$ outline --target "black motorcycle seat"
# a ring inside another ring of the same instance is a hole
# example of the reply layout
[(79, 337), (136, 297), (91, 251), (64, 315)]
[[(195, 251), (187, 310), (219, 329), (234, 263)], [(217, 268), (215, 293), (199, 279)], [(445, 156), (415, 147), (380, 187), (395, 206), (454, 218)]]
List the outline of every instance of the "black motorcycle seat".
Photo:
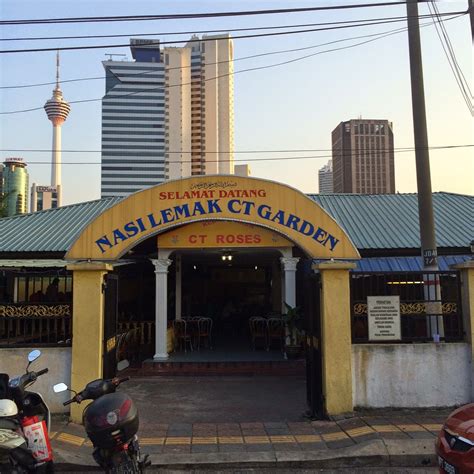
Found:
[(4, 429), (15, 430), (20, 427), (18, 420), (10, 418), (0, 418), (0, 429)]

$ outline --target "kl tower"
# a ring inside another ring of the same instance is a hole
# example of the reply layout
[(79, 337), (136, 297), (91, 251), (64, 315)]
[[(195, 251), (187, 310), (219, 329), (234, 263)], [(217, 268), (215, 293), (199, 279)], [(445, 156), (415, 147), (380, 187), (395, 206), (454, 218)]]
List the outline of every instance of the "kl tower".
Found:
[(62, 202), (61, 189), (61, 128), (68, 116), (70, 111), (70, 105), (64, 100), (62, 92), (59, 85), (59, 52), (57, 53), (56, 70), (56, 86), (53, 92), (52, 98), (45, 103), (44, 108), (47, 114), (48, 118), (53, 124), (52, 157), (51, 188), (56, 188), (57, 198), (57, 206), (60, 207)]

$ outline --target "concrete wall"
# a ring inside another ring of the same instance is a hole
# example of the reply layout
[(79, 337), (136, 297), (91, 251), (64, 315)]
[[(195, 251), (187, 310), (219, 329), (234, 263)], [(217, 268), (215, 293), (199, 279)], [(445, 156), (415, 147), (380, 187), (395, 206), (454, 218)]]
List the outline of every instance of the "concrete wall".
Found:
[(442, 344), (427, 343), (423, 344), (364, 344), (352, 345), (353, 377), (353, 402), (355, 407), (431, 407), (452, 406), (471, 402), (470, 385), (471, 387), (470, 348), (467, 343), (456, 343)]
[[(62, 382), (70, 385), (71, 363), (71, 347), (55, 347), (53, 348), (40, 348), (42, 354), (30, 367), (31, 370), (39, 371), (44, 368), (48, 368), (49, 372), (39, 378), (30, 388), (31, 391), (36, 391), (42, 394), (52, 413), (64, 413), (69, 412), (69, 407), (63, 407), (62, 402), (70, 398), (69, 392), (65, 392), (57, 394), (53, 393), (52, 386), (57, 383)], [(35, 348), (20, 348), (10, 349), (0, 348), (0, 373), (6, 373), (11, 377), (25, 373), (25, 369), (28, 362), (27, 356), (29, 352)]]

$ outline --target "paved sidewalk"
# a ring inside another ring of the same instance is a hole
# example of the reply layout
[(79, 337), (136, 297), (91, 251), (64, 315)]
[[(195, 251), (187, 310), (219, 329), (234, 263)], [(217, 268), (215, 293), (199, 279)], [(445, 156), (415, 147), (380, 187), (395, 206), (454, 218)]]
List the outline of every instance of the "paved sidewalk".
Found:
[[(202, 468), (257, 467), (266, 468), (309, 467), (316, 468), (320, 467), (375, 466), (422, 466), (435, 465), (434, 440), (450, 409), (430, 412), (422, 411), (391, 412), (383, 414), (362, 414), (336, 421), (264, 422), (240, 423), (155, 423), (149, 420), (142, 422), (139, 433), (140, 443), (145, 453), (149, 454), (154, 466), (171, 469)], [(91, 456), (92, 446), (86, 437), (82, 426), (62, 421), (53, 423), (52, 442), (59, 468), (95, 466)]]

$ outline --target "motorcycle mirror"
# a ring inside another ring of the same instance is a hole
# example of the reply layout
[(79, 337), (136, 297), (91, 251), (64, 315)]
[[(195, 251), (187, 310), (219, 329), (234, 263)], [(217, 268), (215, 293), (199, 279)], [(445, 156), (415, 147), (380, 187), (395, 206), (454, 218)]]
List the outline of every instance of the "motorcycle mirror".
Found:
[(121, 371), (129, 367), (129, 361), (125, 359), (117, 363), (117, 371)]
[(53, 391), (56, 393), (60, 393), (69, 390), (67, 385), (64, 383), (58, 383), (53, 386)]
[(31, 363), (37, 359), (41, 356), (41, 351), (39, 350), (32, 350), (28, 355), (28, 359), (29, 363)]

